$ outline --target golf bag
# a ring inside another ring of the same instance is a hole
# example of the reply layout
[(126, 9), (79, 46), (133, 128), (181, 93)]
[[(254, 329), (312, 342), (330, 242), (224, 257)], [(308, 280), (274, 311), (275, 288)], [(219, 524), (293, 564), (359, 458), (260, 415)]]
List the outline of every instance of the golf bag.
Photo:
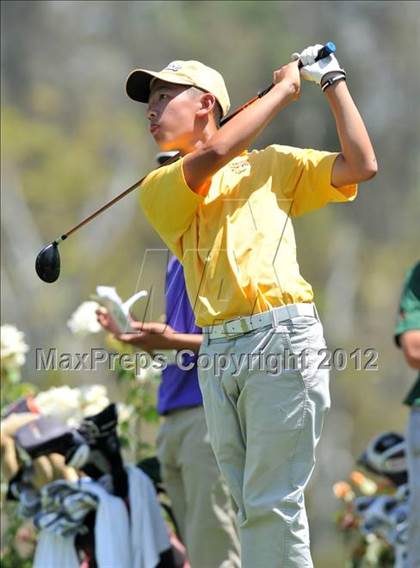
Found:
[[(66, 560), (60, 559), (69, 567), (100, 568), (110, 563), (110, 555), (115, 554), (115, 566), (133, 568), (140, 565), (155, 568), (180, 568), (185, 566), (185, 550), (175, 533), (169, 540), (168, 528), (163, 518), (164, 510), (177, 528), (170, 504), (158, 501), (159, 495), (165, 494), (159, 475), (153, 479), (151, 463), (158, 472), (158, 461), (147, 460), (139, 467), (124, 465), (121, 455), (117, 429), (118, 418), (115, 404), (111, 404), (98, 414), (84, 419), (78, 428), (71, 428), (53, 418), (41, 416), (15, 431), (16, 447), (26, 463), (9, 483), (8, 497), (19, 501), (19, 513), (24, 517), (33, 518), (35, 526), (42, 531), (35, 558), (34, 568), (41, 567), (47, 557), (51, 559), (51, 554), (66, 555)], [(66, 466), (80, 470), (88, 476), (77, 481), (62, 479), (47, 484), (39, 490), (31, 484), (32, 465), (39, 457), (57, 455), (64, 456)]]
[(394, 568), (406, 568), (407, 558), (408, 523), (409, 509), (409, 494), (407, 466), (405, 446), (405, 440), (403, 436), (394, 432), (386, 432), (377, 436), (370, 441), (365, 451), (359, 459), (358, 464), (362, 465), (366, 470), (386, 478), (397, 488), (393, 495), (384, 495), (359, 497), (354, 500), (354, 510), (360, 521), (360, 531), (366, 535), (373, 533), (381, 537), (394, 548), (395, 556)]

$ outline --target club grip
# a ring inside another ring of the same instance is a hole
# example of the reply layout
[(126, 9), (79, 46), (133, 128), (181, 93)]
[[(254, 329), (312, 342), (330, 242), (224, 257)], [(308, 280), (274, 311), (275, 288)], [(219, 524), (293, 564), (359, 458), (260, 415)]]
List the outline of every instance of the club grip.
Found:
[[(318, 52), (317, 57), (316, 55), (315, 61), (318, 61), (324, 58), (329, 56), (331, 53), (335, 53), (336, 49), (336, 47), (334, 43), (330, 41), (325, 44)], [(299, 61), (298, 65), (299, 69), (303, 67), (303, 65), (301, 61)]]

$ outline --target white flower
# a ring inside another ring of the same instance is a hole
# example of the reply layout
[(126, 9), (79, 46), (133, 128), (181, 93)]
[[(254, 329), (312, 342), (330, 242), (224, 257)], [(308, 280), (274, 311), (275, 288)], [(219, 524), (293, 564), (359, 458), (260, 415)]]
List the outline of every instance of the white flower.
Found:
[(133, 406), (124, 404), (125, 403), (118, 403), (117, 405), (118, 417), (119, 422), (125, 422), (129, 420), (132, 415), (134, 410)]
[(71, 425), (77, 424), (82, 419), (81, 404), (81, 398), (80, 391), (75, 388), (71, 388), (67, 386), (53, 387), (46, 391), (41, 392), (35, 397), (34, 402), (39, 409), (41, 414), (49, 416), (53, 416)]
[(97, 322), (96, 310), (100, 307), (98, 303), (93, 301), (87, 301), (82, 303), (72, 315), (67, 324), (70, 329), (74, 334), (83, 335), (87, 335), (91, 333), (97, 333), (102, 329), (100, 324)]
[(88, 405), (94, 403), (100, 399), (107, 398), (107, 391), (105, 385), (96, 384), (94, 385), (85, 385), (78, 388), (81, 397), (82, 405)]
[(72, 388), (67, 386), (53, 387), (46, 391), (39, 393), (35, 398), (35, 402), (39, 409), (42, 415), (53, 416), (63, 421), (69, 426), (76, 427), (80, 424), (84, 417), (96, 415), (109, 405), (110, 403), (107, 393), (106, 387), (102, 385), (87, 385), (85, 386)]
[(1, 359), (3, 364), (14, 368), (22, 366), (25, 362), (25, 354), (29, 349), (24, 340), (24, 334), (21, 332), (14, 326), (8, 324), (1, 326)]
[(96, 415), (110, 404), (105, 385), (95, 385), (86, 385), (79, 388), (81, 404), (81, 410), (83, 417)]

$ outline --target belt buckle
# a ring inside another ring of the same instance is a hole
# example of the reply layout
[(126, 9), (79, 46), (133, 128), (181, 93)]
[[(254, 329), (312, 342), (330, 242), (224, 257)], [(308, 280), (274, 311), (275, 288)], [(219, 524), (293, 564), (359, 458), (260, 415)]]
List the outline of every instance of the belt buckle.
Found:
[(253, 330), (253, 327), (250, 319), (248, 323), (246, 320), (247, 315), (239, 318), (239, 325), (240, 323), (241, 331), (244, 333), (246, 333)]
[[(224, 333), (227, 335), (236, 335), (242, 333), (246, 333), (249, 331), (254, 330), (250, 321), (248, 324), (246, 320), (247, 316), (243, 316), (230, 320), (224, 321), (222, 325)], [(234, 329), (229, 330), (228, 328), (229, 324), (235, 326), (239, 324), (239, 330)]]

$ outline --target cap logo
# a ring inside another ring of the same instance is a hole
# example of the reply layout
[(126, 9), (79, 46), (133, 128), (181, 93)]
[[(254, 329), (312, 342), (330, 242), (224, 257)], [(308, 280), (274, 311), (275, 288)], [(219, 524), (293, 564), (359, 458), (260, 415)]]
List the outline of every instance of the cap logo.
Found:
[(171, 63), (167, 65), (167, 67), (163, 70), (166, 71), (171, 71), (175, 72), (179, 71), (182, 67), (182, 65), (180, 64), (175, 63)]

